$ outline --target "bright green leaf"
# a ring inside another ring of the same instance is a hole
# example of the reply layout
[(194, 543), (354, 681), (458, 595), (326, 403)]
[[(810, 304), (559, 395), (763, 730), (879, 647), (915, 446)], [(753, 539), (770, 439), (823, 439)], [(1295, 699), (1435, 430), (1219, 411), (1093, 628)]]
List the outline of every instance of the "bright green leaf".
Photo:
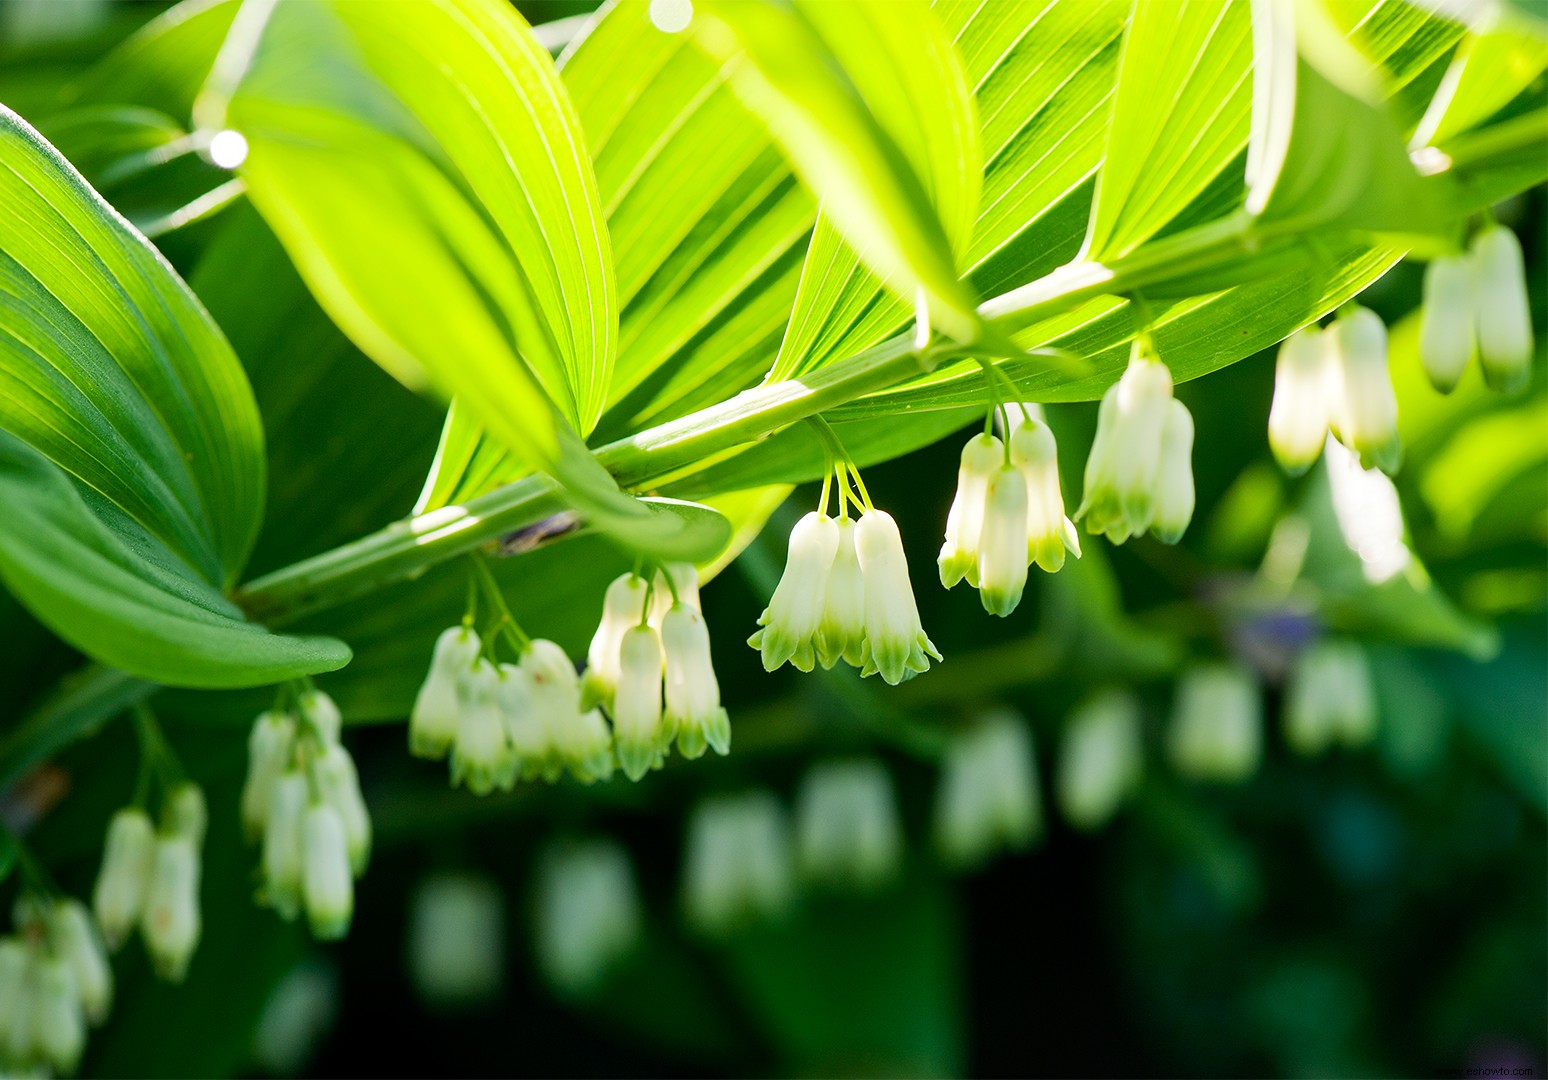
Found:
[(1483, 24), (1474, 27), (1464, 39), (1413, 138), (1414, 146), (1443, 146), (1458, 134), (1489, 118), (1548, 70), (1548, 23), (1498, 5)]

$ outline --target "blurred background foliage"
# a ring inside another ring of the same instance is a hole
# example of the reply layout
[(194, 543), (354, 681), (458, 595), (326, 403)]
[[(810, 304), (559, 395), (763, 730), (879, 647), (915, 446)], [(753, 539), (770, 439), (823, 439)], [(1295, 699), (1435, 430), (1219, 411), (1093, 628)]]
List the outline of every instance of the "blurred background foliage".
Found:
[[(1546, 1067), (1545, 821), (1548, 817), (1548, 388), (1541, 354), (1527, 392), (1511, 399), (1485, 392), (1475, 368), (1449, 398), (1431, 391), (1415, 355), (1421, 268), (1403, 263), (1361, 298), (1389, 323), (1406, 461), (1396, 480), (1415, 563), (1378, 584), (1350, 542), (1324, 465), (1293, 481), (1274, 466), (1264, 439), (1274, 360), (1263, 353), (1178, 390), (1197, 422), (1198, 515), (1183, 544), (1086, 542), (1086, 558), (1036, 582), (1014, 618), (989, 620), (972, 592), (937, 590), (929, 571), (956, 474), (955, 439), (866, 470), (867, 483), (905, 535), (925, 624), (949, 662), (894, 689), (847, 672), (765, 675), (743, 640), (777, 579), (790, 526), (816, 495), (801, 490), (703, 596), (736, 743), (731, 758), (675, 763), (638, 785), (526, 787), (476, 800), (403, 752), (402, 703), (421, 679), (432, 636), (461, 612), (463, 573), (449, 565), (307, 625), (348, 639), (358, 661), (318, 683), (343, 705), (379, 838), (348, 941), (323, 948), (252, 903), (252, 858), (236, 827), (246, 728), (266, 693), (165, 693), (157, 709), (213, 811), (204, 878), (205, 935), (185, 986), (159, 984), (135, 949), (118, 961), (119, 1002), (82, 1069), (89, 1075), (1026, 1075), (1427, 1075), (1479, 1065)], [(157, 241), (206, 302), (248, 368), (269, 435), (270, 507), (251, 570), (259, 574), (377, 528), (410, 508), (433, 453), (441, 416), (365, 360), (321, 314), (259, 217), (239, 201)], [(814, 765), (879, 760), (896, 790), (902, 863), (871, 888), (802, 887), (777, 910), (706, 935), (683, 918), (686, 822), (707, 797), (769, 790), (787, 815)], [(1043, 794), (1035, 844), (956, 873), (930, 844), (942, 750), (992, 706), (1010, 706), (1030, 724)], [(10, 787), (2, 809), (71, 893), (89, 892), (107, 816), (131, 795), (133, 733), (119, 721), (23, 777), (0, 736)], [(161, 5), (11, 0), (0, 7), (0, 98), (70, 150), (71, 121), (50, 129), (61, 91)], [(1176, 678), (1191, 662), (1225, 656), (1250, 664), (1267, 686), (1262, 761), (1247, 781), (1204, 784), (1179, 777), (1164, 750)], [(1369, 743), (1301, 757), (1282, 738), (1283, 685), (1295, 651), (1326, 629), (1367, 644), (1380, 718)], [(1128, 687), (1140, 702), (1144, 774), (1110, 823), (1079, 831), (1056, 809), (1055, 779), (1071, 711), (1102, 687)], [(501, 565), (510, 584), (564, 575), (565, 593), (511, 590), (523, 622), (580, 654), (594, 625), (602, 586), (624, 563), (597, 539), (579, 539)], [(17, 711), (81, 661), (0, 593), (0, 686)], [(143, 226), (219, 183), (192, 160), (179, 175), (102, 184), (107, 197)], [(1524, 241), (1540, 343), (1548, 339), (1542, 190), (1499, 208)], [(1095, 403), (1050, 409), (1071, 493), (1095, 424)], [(521, 3), (534, 24), (583, 12), (585, 4)], [(964, 420), (943, 412), (942, 435)]]

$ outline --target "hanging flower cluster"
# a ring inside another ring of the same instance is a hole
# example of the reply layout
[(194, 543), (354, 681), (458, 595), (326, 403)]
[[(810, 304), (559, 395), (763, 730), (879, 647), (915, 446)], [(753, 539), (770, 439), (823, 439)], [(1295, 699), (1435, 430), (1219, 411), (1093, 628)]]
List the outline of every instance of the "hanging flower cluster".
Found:
[(249, 735), (248, 771), (241, 798), (243, 827), (251, 843), (261, 841), (261, 901), (289, 922), (304, 910), (313, 936), (327, 941), (345, 936), (353, 917), (353, 881), (363, 873), (370, 858), (372, 830), (353, 759), (340, 741), (342, 718), (333, 700), (319, 691), (307, 687), (292, 695), (294, 702), (259, 715)]
[(1466, 253), (1439, 256), (1429, 263), (1425, 272), (1419, 348), (1421, 361), (1432, 384), (1444, 394), (1454, 389), (1476, 350), (1484, 377), (1490, 388), (1509, 393), (1521, 390), (1529, 379), (1534, 346), (1529, 297), (1520, 242), (1509, 228), (1491, 223), (1476, 233)]
[(1091, 533), (1104, 535), (1115, 544), (1151, 531), (1163, 543), (1177, 543), (1191, 521), (1195, 500), (1191, 462), (1194, 426), (1187, 408), (1173, 397), (1170, 371), (1156, 356), (1147, 337), (1136, 339), (1125, 374), (1104, 394), (1099, 407), (1096, 435), (1086, 464), (1084, 497), (1076, 516)]
[(93, 895), (93, 909), (107, 947), (116, 951), (138, 927), (157, 975), (169, 981), (181, 982), (202, 932), (199, 898), (202, 863), (201, 850), (207, 826), (207, 810), (201, 788), (184, 780), (168, 788), (163, 799), (159, 830), (141, 804), (120, 809), (109, 822), (102, 864)]
[(0, 1065), (7, 1075), (74, 1073), (84, 1049), (88, 1024), (95, 1026), (105, 1021), (113, 999), (113, 977), (101, 938), (85, 906), (73, 898), (54, 899), (29, 891), (16, 903), (16, 933), (0, 939)]
[(1310, 325), (1285, 340), (1278, 355), (1274, 396), (1269, 419), (1269, 442), (1284, 469), (1296, 476), (1316, 461), (1330, 432), (1368, 468), (1377, 467), (1390, 475), (1396, 471), (1403, 455), (1397, 429), (1397, 402), (1388, 366), (1386, 329), (1379, 316), (1363, 307), (1353, 303), (1342, 308), (1335, 322), (1324, 330)]

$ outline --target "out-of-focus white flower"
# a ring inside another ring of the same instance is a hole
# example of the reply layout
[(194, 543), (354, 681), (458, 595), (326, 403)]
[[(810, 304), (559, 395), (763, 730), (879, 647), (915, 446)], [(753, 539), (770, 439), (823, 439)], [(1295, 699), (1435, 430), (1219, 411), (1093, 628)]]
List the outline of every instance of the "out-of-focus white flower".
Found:
[(1013, 465), (1005, 462), (992, 472), (986, 493), (978, 563), (980, 600), (987, 612), (1004, 617), (1012, 613), (1020, 602), (1027, 578), (1028, 562), (1028, 510), (1026, 477)]
[(346, 935), (353, 916), (353, 876), (344, 824), (337, 810), (327, 803), (317, 802), (307, 808), (303, 829), (304, 860), (302, 890), (309, 926), (314, 937), (323, 940), (336, 940)]
[(1404, 540), (1405, 526), (1398, 494), (1393, 482), (1381, 471), (1363, 467), (1355, 454), (1330, 441), (1325, 458), (1334, 513), (1346, 545), (1360, 558), (1365, 577), (1374, 584), (1378, 584), (1407, 569), (1413, 555)]
[(1324, 332), (1315, 325), (1310, 325), (1289, 336), (1281, 345), (1277, 356), (1274, 392), (1268, 427), (1270, 447), (1282, 467), (1292, 475), (1301, 475), (1315, 462), (1326, 440), (1330, 425), (1336, 377)]
[(825, 885), (872, 889), (894, 879), (902, 862), (903, 842), (890, 772), (877, 761), (824, 762), (809, 769), (802, 781), (796, 800), (797, 851), (800, 870), (808, 879)]
[(360, 787), (357, 769), (351, 756), (339, 743), (324, 747), (312, 766), (320, 797), (337, 811), (343, 824), (352, 870), (356, 878), (364, 873), (369, 861), (372, 843), (372, 824)]
[(665, 669), (664, 690), (665, 706), (664, 721), (667, 728), (675, 732), (679, 751), (687, 758), (694, 759), (702, 755), (708, 745), (721, 755), (729, 753), (731, 732), (728, 714), (722, 706), (719, 686), (713, 667), (710, 638), (702, 616), (698, 609), (684, 603), (671, 608), (662, 620), (661, 635)]
[(480, 658), (468, 677), (462, 682), (457, 734), (451, 753), (451, 783), (464, 784), (476, 795), (487, 795), (497, 787), (508, 789), (514, 784), (516, 759), (506, 734), (506, 727), (496, 698), (500, 683), (498, 672), (489, 661)]
[(1111, 690), (1102, 692), (1079, 708), (1069, 720), (1061, 753), (1057, 783), (1058, 802), (1066, 819), (1075, 827), (1086, 830), (1097, 829), (1109, 821), (1140, 780), (1143, 764), (1139, 709), (1133, 697), (1126, 692)]
[(117, 950), (139, 922), (143, 912), (154, 859), (155, 831), (149, 816), (140, 807), (129, 807), (117, 811), (110, 822), (106, 837), (103, 860), (93, 895), (93, 910), (108, 947)]
[(0, 1060), (18, 1069), (24, 1067), (33, 1056), (34, 1038), (33, 1014), (35, 1009), (37, 965), (35, 950), (18, 937), (0, 938)]
[(175, 835), (157, 837), (141, 932), (157, 975), (169, 981), (181, 982), (200, 938), (202, 927), (199, 899), (201, 859), (197, 846), (188, 836)]
[(817, 637), (818, 657), (824, 669), (831, 669), (841, 659), (855, 667), (863, 667), (866, 654), (865, 615), (865, 584), (855, 545), (855, 523), (845, 516), (837, 522), (837, 543), (826, 585)]
[(1402, 450), (1397, 429), (1397, 401), (1389, 370), (1386, 328), (1377, 314), (1359, 305), (1350, 305), (1341, 310), (1335, 323), (1326, 331), (1334, 365), (1336, 393), (1331, 425), (1340, 442), (1359, 455), (1365, 467), (1376, 467), (1393, 474), (1401, 464)]
[(262, 835), (267, 816), (269, 789), (275, 779), (290, 765), (295, 746), (296, 722), (294, 717), (284, 712), (271, 710), (258, 715), (248, 738), (248, 768), (241, 796), (241, 812), (244, 831), (250, 842), (256, 842)]
[(1441, 393), (1450, 393), (1458, 383), (1474, 351), (1475, 293), (1475, 262), (1468, 254), (1438, 256), (1428, 263), (1424, 278), (1419, 344), (1420, 359), (1432, 385)]
[(1153, 501), (1152, 533), (1160, 542), (1172, 544), (1178, 543), (1190, 522), (1196, 504), (1191, 461), (1194, 431), (1191, 415), (1182, 403), (1174, 398), (1169, 404), (1160, 447), (1160, 461)]
[(855, 547), (864, 580), (867, 659), (861, 675), (879, 674), (892, 686), (929, 669), (929, 656), (939, 661), (942, 656), (927, 636), (921, 624), (897, 525), (889, 514), (873, 508), (862, 514), (855, 527)]
[(487, 878), (461, 874), (438, 874), (426, 879), (418, 888), (411, 903), (407, 947), (408, 966), (416, 991), (429, 1003), (447, 1008), (468, 1005), (493, 998), (502, 985), (505, 968), (505, 913), (503, 896), (498, 886)]
[(749, 791), (734, 795), (714, 796), (697, 805), (689, 818), (684, 866), (683, 899), (686, 916), (702, 932), (724, 934), (752, 921), (779, 917), (787, 911), (793, 897), (793, 870), (787, 820), (776, 798), (766, 791)]
[(1306, 649), (1291, 673), (1284, 710), (1285, 737), (1292, 749), (1306, 755), (1318, 754), (1335, 742), (1352, 748), (1365, 744), (1374, 736), (1377, 720), (1377, 704), (1365, 650), (1353, 641), (1326, 639)]
[(1470, 245), (1476, 276), (1477, 341), (1485, 380), (1493, 389), (1514, 393), (1525, 386), (1530, 377), (1530, 365), (1535, 348), (1530, 315), (1530, 304), (1520, 243), (1511, 229), (1493, 223), (1478, 232)]
[(265, 900), (286, 921), (293, 920), (300, 911), (304, 844), (304, 818), (309, 799), (307, 777), (301, 769), (292, 767), (271, 784), (268, 818), (263, 841), (262, 864), (264, 879), (263, 892)]
[(535, 639), (523, 654), (520, 665), (529, 677), (533, 708), (540, 719), (559, 760), (565, 764), (576, 778), (586, 783), (607, 779), (612, 774), (614, 766), (613, 738), (599, 710), (581, 708), (579, 681), (569, 657), (558, 644), (544, 639)]
[(655, 629), (647, 625), (638, 625), (625, 632), (620, 648), (621, 666), (613, 713), (615, 749), (620, 766), (631, 780), (639, 780), (651, 769), (660, 767), (674, 732), (663, 721), (663, 662), (661, 640)]
[(301, 1075), (323, 1035), (331, 1029), (336, 1019), (339, 980), (335, 971), (314, 956), (297, 964), (275, 985), (258, 1020), (253, 1038), (253, 1050), (257, 1065), (268, 1075), (286, 1077)]
[(66, 960), (44, 955), (37, 964), (34, 1016), (34, 1042), (38, 1055), (56, 1072), (68, 1075), (75, 1072), (86, 1042), (86, 1021), (76, 987), (74, 974)]
[(980, 545), (990, 479), (1005, 459), (1002, 441), (988, 433), (979, 433), (968, 441), (961, 453), (956, 493), (948, 514), (944, 542), (937, 560), (942, 585), (949, 588), (965, 578), (974, 588), (978, 587)]
[(1051, 429), (1041, 419), (1027, 418), (1017, 425), (1010, 438), (1011, 461), (1020, 471), (1026, 482), (1028, 560), (1050, 573), (1059, 571), (1063, 566), (1067, 552), (1079, 559), (1081, 551), (1077, 530), (1066, 513), (1059, 478), (1056, 440)]
[(546, 977), (562, 991), (579, 994), (595, 988), (616, 962), (637, 942), (642, 922), (641, 906), (634, 874), (627, 852), (617, 843), (601, 838), (562, 844), (547, 849), (539, 864), (536, 915), (536, 952)]
[(449, 751), (457, 736), (460, 704), (459, 686), (471, 673), (482, 647), (477, 634), (470, 627), (458, 626), (445, 631), (437, 638), (428, 675), (418, 693), (410, 714), (409, 731), (410, 752), (417, 757), (440, 760)]
[(164, 796), (162, 810), (163, 832), (185, 836), (192, 840), (196, 847), (202, 845), (208, 827), (208, 814), (207, 805), (202, 789), (192, 782), (184, 781), (172, 785)]
[(516, 762), (518, 773), (524, 780), (546, 775), (556, 780), (563, 767), (562, 759), (534, 699), (531, 674), (519, 665), (501, 664), (498, 669), (496, 701)]
[(598, 704), (611, 711), (619, 674), (619, 650), (625, 632), (642, 621), (650, 588), (646, 579), (631, 572), (620, 576), (609, 585), (604, 596), (602, 617), (589, 647), (586, 671), (582, 681), (583, 703), (586, 707)]
[(1167, 742), (1169, 757), (1179, 772), (1200, 780), (1241, 781), (1256, 772), (1261, 756), (1262, 732), (1262, 707), (1259, 686), (1251, 672), (1237, 664), (1220, 662), (1200, 664), (1187, 671), (1178, 684)]
[(73, 975), (76, 992), (87, 1020), (94, 1025), (102, 1023), (111, 1008), (113, 996), (113, 978), (105, 949), (90, 915), (84, 905), (72, 898), (66, 898), (53, 905), (49, 921), (49, 936), (58, 954), (65, 961)]
[(342, 729), (342, 713), (330, 696), (314, 688), (302, 691), (297, 697), (297, 708), (302, 725), (308, 727), (324, 745), (336, 743), (340, 740)]
[(785, 570), (767, 607), (758, 620), (760, 629), (748, 639), (748, 644), (760, 650), (765, 671), (773, 671), (788, 661), (801, 671), (810, 672), (815, 664), (814, 643), (824, 614), (827, 582), (838, 549), (839, 529), (833, 519), (814, 511), (802, 517), (790, 534)]
[(938, 851), (950, 864), (967, 867), (980, 864), (999, 848), (1017, 850), (1028, 846), (1041, 830), (1041, 810), (1033, 744), (1026, 722), (1010, 710), (998, 709), (986, 714), (971, 730), (953, 739), (944, 756), (934, 815), (934, 838)]
[(1168, 369), (1137, 341), (1124, 375), (1104, 394), (1099, 408), (1097, 429), (1085, 471), (1085, 493), (1076, 518), (1084, 518), (1088, 530), (1118, 543), (1149, 530), (1153, 518), (1156, 483), (1161, 461), (1162, 437), (1172, 399), (1172, 380)]

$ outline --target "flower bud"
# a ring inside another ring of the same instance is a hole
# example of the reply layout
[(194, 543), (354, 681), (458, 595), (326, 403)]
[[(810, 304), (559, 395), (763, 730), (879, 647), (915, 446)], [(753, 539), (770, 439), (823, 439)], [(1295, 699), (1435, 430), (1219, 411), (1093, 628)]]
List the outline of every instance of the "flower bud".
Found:
[(314, 803), (306, 811), (303, 836), (304, 858), (303, 893), (308, 922), (313, 936), (320, 940), (337, 940), (346, 935), (353, 915), (353, 878), (344, 824), (338, 812), (327, 803)]
[(357, 877), (363, 874), (369, 862), (372, 844), (372, 826), (369, 812), (361, 791), (357, 769), (349, 752), (340, 743), (326, 746), (317, 757), (313, 766), (313, 772), (320, 797), (337, 811), (343, 824), (353, 874)]
[(1069, 720), (1059, 764), (1057, 791), (1060, 808), (1068, 821), (1077, 828), (1090, 831), (1108, 822), (1139, 781), (1143, 763), (1138, 705), (1126, 692), (1106, 691), (1086, 702)]
[(194, 783), (185, 781), (174, 785), (165, 795), (162, 810), (162, 832), (184, 836), (190, 839), (196, 847), (201, 846), (207, 831), (208, 813), (206, 801), (202, 789)]
[(1137, 343), (1129, 364), (1120, 380), (1105, 393), (1099, 407), (1097, 429), (1086, 467), (1084, 500), (1076, 516), (1085, 518), (1088, 531), (1107, 535), (1115, 544), (1145, 532), (1151, 525), (1155, 485), (1160, 464), (1161, 439), (1172, 397), (1172, 381), (1168, 368)]
[(1019, 605), (1026, 583), (1028, 566), (1027, 483), (1022, 473), (1011, 464), (1004, 464), (994, 469), (989, 482), (985, 502), (983, 527), (980, 535), (979, 578), (980, 599), (987, 612), (1003, 617), (1009, 615)]
[(1438, 256), (1428, 263), (1424, 278), (1419, 344), (1420, 358), (1427, 375), (1436, 390), (1449, 394), (1457, 385), (1474, 351), (1475, 277), (1474, 260), (1466, 255)]
[(262, 835), (267, 816), (269, 789), (273, 782), (290, 764), (295, 744), (296, 724), (294, 717), (282, 712), (266, 711), (258, 716), (249, 735), (248, 746), (248, 769), (241, 797), (241, 810), (244, 832), (250, 842), (256, 842)]
[(1520, 243), (1514, 233), (1508, 228), (1495, 224), (1486, 227), (1474, 237), (1471, 247), (1476, 276), (1477, 340), (1484, 376), (1492, 389), (1515, 393), (1526, 385), (1530, 378), (1530, 366), (1535, 349), (1530, 313), (1530, 304)]
[(499, 673), (489, 661), (480, 659), (462, 685), (457, 735), (451, 753), (451, 781), (453, 785), (464, 784), (476, 795), (487, 795), (497, 787), (508, 788), (514, 783), (516, 760), (507, 738), (505, 725), (496, 700), (499, 683)]
[(708, 798), (696, 806), (689, 817), (684, 862), (683, 901), (686, 915), (696, 928), (709, 934), (723, 934), (754, 920), (778, 917), (787, 911), (793, 897), (792, 869), (788, 825), (778, 801), (769, 792), (751, 791)]
[(410, 752), (417, 757), (438, 760), (446, 755), (458, 735), (459, 685), (470, 673), (481, 652), (481, 643), (476, 633), (468, 627), (457, 626), (444, 631), (437, 639), (428, 675), (418, 693), (410, 714), (409, 731)]
[(1262, 708), (1259, 688), (1251, 672), (1233, 663), (1209, 663), (1197, 665), (1184, 675), (1177, 688), (1167, 747), (1172, 763), (1179, 773), (1201, 780), (1240, 781), (1254, 774), (1260, 761), (1262, 736)]
[(1027, 525), (1028, 561), (1051, 573), (1062, 569), (1067, 551), (1079, 559), (1081, 552), (1077, 531), (1065, 511), (1059, 476), (1056, 441), (1050, 427), (1040, 419), (1027, 419), (1018, 425), (1010, 440), (1011, 461), (1024, 478), (1027, 492)]
[(713, 667), (710, 638), (702, 616), (697, 609), (686, 604), (680, 604), (667, 612), (662, 622), (661, 635), (665, 669), (665, 721), (667, 728), (675, 731), (679, 750), (686, 759), (700, 758), (708, 745), (722, 756), (729, 752), (731, 732), (728, 714), (722, 706), (718, 683)]
[(519, 665), (500, 664), (495, 700), (517, 763), (517, 771), (521, 778), (529, 780), (553, 772), (556, 777), (563, 765), (534, 699), (531, 675)]
[(1277, 356), (1274, 392), (1268, 427), (1269, 444), (1280, 465), (1291, 475), (1301, 475), (1316, 461), (1326, 440), (1330, 422), (1330, 409), (1336, 397), (1333, 383), (1336, 378), (1329, 349), (1330, 338), (1314, 324), (1289, 335), (1281, 345)]
[(595, 987), (612, 966), (631, 949), (639, 937), (642, 921), (641, 906), (634, 874), (627, 852), (614, 841), (596, 839), (577, 844), (551, 847), (539, 862), (536, 920), (537, 959), (549, 981), (568, 993), (582, 993)]
[(624, 632), (642, 621), (649, 587), (645, 578), (629, 572), (615, 579), (605, 591), (602, 618), (589, 646), (587, 666), (582, 685), (584, 707), (601, 704), (611, 713), (619, 672), (619, 650)]
[(942, 657), (924, 631), (919, 616), (897, 525), (889, 514), (873, 509), (865, 511), (855, 526), (855, 547), (864, 580), (867, 659), (861, 675), (879, 674), (892, 686), (929, 669), (927, 655), (939, 661)]
[(325, 744), (339, 743), (342, 729), (342, 715), (337, 705), (329, 695), (315, 689), (308, 689), (299, 694), (297, 705), (301, 721)]
[(56, 1072), (69, 1075), (76, 1070), (86, 1042), (86, 1021), (78, 995), (73, 973), (67, 962), (60, 958), (46, 957), (37, 962), (36, 997), (33, 1015), (34, 1027), (33, 1037), (37, 1054)]
[[(529, 676), (533, 706), (556, 752), (556, 759), (567, 765), (575, 777), (585, 783), (607, 779), (614, 769), (613, 738), (600, 712), (594, 709), (582, 711), (580, 707), (580, 691), (574, 667), (562, 648), (551, 641), (536, 638), (522, 656), (520, 666)], [(558, 779), (555, 772), (549, 779)]]
[(802, 517), (792, 531), (789, 541), (786, 566), (768, 606), (758, 620), (759, 630), (748, 639), (748, 644), (760, 650), (765, 671), (774, 671), (788, 661), (801, 671), (810, 672), (815, 664), (813, 645), (823, 615), (827, 579), (833, 566), (838, 544), (838, 527), (830, 517), (812, 511)]
[(662, 684), (663, 680), (663, 663), (660, 639), (656, 631), (646, 624), (627, 630), (621, 644), (621, 668), (613, 714), (615, 747), (619, 763), (628, 778), (637, 781), (653, 768), (660, 766), (673, 732), (663, 724)]
[(981, 864), (999, 848), (1018, 850), (1027, 847), (1041, 830), (1041, 812), (1032, 738), (1023, 719), (1003, 708), (987, 714), (974, 729), (953, 739), (944, 756), (934, 815), (934, 838), (938, 851), (947, 862), (962, 868)]
[(846, 517), (837, 522), (837, 543), (831, 569), (828, 574), (817, 638), (817, 648), (820, 661), (825, 670), (831, 670), (840, 659), (856, 667), (863, 667), (867, 651), (865, 628), (865, 583), (855, 546), (855, 522)]
[(154, 967), (159, 977), (172, 982), (182, 982), (201, 933), (201, 920), (199, 904), (200, 856), (195, 844), (186, 836), (162, 836), (157, 841), (141, 932)]
[(1354, 304), (1344, 309), (1329, 330), (1334, 368), (1337, 406), (1333, 414), (1333, 427), (1340, 442), (1360, 456), (1363, 465), (1394, 473), (1401, 462), (1402, 452), (1397, 430), (1397, 402), (1388, 365), (1386, 328), (1378, 315), (1366, 308)]
[(944, 543), (937, 559), (941, 583), (949, 589), (966, 577), (970, 585), (977, 587), (981, 536), (990, 479), (1005, 458), (1001, 440), (987, 433), (980, 433), (968, 441), (961, 453), (956, 494), (948, 514)]
[(803, 778), (796, 802), (798, 863), (804, 876), (824, 885), (873, 889), (896, 877), (902, 861), (903, 843), (891, 777), (886, 768), (876, 761), (828, 762), (813, 766)]
[(1301, 655), (1291, 675), (1284, 710), (1285, 737), (1292, 749), (1299, 753), (1309, 755), (1320, 753), (1336, 741), (1352, 748), (1368, 742), (1374, 734), (1377, 718), (1377, 706), (1367, 659), (1362, 648), (1352, 641), (1324, 640), (1310, 647)]
[(148, 815), (139, 807), (128, 807), (115, 812), (107, 832), (102, 867), (97, 880), (93, 897), (93, 910), (108, 947), (117, 950), (139, 922), (143, 912), (153, 864), (155, 841), (154, 828)]
[(102, 1023), (111, 1008), (113, 993), (112, 973), (103, 944), (85, 906), (72, 898), (67, 898), (54, 905), (49, 924), (50, 937), (59, 955), (68, 965), (73, 975), (75, 987), (87, 1020), (94, 1025)]
[(298, 769), (292, 768), (281, 775), (272, 785), (262, 856), (265, 901), (286, 921), (294, 919), (299, 912), (303, 858), (303, 821), (309, 798), (306, 776)]
[(1180, 401), (1173, 399), (1169, 404), (1160, 447), (1160, 465), (1155, 485), (1151, 530), (1154, 536), (1163, 543), (1174, 544), (1180, 540), (1191, 520), (1195, 505), (1195, 494), (1191, 462), (1194, 433), (1194, 425), (1189, 411)]

